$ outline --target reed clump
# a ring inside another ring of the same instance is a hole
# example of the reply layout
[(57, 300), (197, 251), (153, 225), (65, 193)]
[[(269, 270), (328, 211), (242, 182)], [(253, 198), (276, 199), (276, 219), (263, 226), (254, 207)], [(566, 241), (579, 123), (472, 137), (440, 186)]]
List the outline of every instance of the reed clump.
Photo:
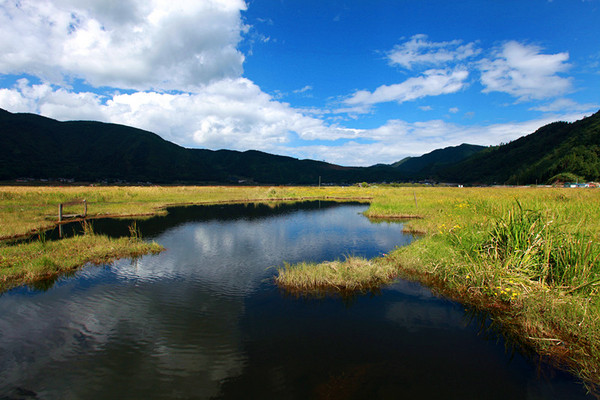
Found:
[(559, 224), (550, 212), (544, 212), (534, 209), (526, 209), (518, 202), (504, 215), (499, 217), (493, 221), (487, 239), (482, 243), (480, 252), (494, 261), (500, 263), (500, 268), (507, 269), (530, 280), (572, 291), (590, 291), (598, 281), (600, 270), (600, 247), (592, 234), (579, 227), (574, 232), (569, 232), (569, 227)]
[(359, 257), (349, 257), (344, 260), (339, 260), (320, 263), (302, 263), (291, 265), (287, 263), (282, 267), (278, 269), (278, 274), (275, 278), (275, 283), (280, 287), (290, 292), (299, 293), (308, 293), (363, 291), (373, 290), (391, 282), (397, 275), (397, 268), (389, 264), (382, 263), (377, 259), (370, 260)]

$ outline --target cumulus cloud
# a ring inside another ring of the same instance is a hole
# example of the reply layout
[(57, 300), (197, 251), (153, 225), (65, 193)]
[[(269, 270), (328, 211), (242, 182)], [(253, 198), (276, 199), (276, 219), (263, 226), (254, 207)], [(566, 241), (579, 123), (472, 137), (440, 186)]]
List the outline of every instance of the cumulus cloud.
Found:
[(98, 106), (102, 100), (102, 96), (89, 92), (82, 92), (76, 93), (63, 88), (56, 88), (46, 83), (45, 84), (31, 85), (29, 81), (25, 78), (18, 80), (14, 88), (8, 89), (0, 89), (0, 107), (13, 112), (24, 112), (39, 113), (48, 116), (65, 115), (69, 115), (69, 119), (78, 120), (86, 119), (89, 120), (106, 120), (106, 116)]
[(481, 71), (481, 82), (485, 87), (483, 92), (491, 92), (495, 91), (507, 93), (522, 100), (543, 99), (563, 95), (571, 90), (571, 79), (558, 75), (569, 69), (570, 65), (566, 62), (570, 55), (566, 52), (554, 54), (542, 54), (540, 46), (526, 45), (513, 41), (504, 44), (494, 55), (493, 59), (483, 59), (479, 64)]
[(203, 147), (213, 149), (227, 148), (240, 150), (259, 149), (266, 151), (279, 151), (283, 145), (289, 142), (293, 133), (302, 140), (334, 140), (356, 138), (361, 131), (326, 124), (320, 119), (308, 116), (294, 109), (288, 104), (276, 101), (247, 78), (221, 80), (204, 86), (195, 93), (163, 93), (147, 91), (128, 94), (98, 95), (88, 92), (74, 92), (45, 83), (33, 85), (23, 78), (13, 89), (0, 89), (0, 107), (13, 111), (37, 113), (60, 120), (86, 119), (125, 124), (154, 132), (169, 140), (186, 147)]
[(355, 92), (352, 96), (344, 101), (346, 105), (370, 105), (378, 103), (394, 101), (401, 103), (429, 96), (435, 96), (457, 92), (465, 87), (469, 72), (463, 69), (449, 70), (432, 69), (426, 71), (421, 76), (410, 78), (399, 84), (387, 85), (382, 85), (372, 92), (364, 90)]
[(428, 41), (428, 36), (423, 34), (419, 34), (411, 37), (409, 41), (395, 46), (388, 54), (388, 58), (391, 65), (398, 65), (410, 70), (417, 65), (440, 65), (467, 59), (475, 56), (481, 52), (473, 42), (465, 44), (460, 40), (447, 41), (443, 42), (434, 42)]
[(247, 7), (243, 0), (180, 0), (176, 1), (152, 0), (144, 2), (128, 0), (95, 1), (91, 0), (19, 0), (0, 2), (0, 25), (3, 33), (0, 39), (0, 73), (9, 74), (28, 73), (51, 83), (61, 84), (79, 77), (95, 87), (106, 86), (142, 90), (148, 89), (193, 91), (205, 84), (221, 79), (241, 77), (244, 55), (236, 49), (244, 29), (239, 13)]

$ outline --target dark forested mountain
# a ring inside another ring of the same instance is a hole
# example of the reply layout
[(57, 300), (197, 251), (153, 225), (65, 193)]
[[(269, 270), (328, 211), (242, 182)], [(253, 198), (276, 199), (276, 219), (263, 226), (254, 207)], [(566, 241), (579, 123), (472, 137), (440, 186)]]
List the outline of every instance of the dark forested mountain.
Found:
[(466, 159), (453, 165), (431, 171), (432, 175), (441, 180), (469, 183), (499, 183), (516, 184), (551, 183), (559, 174), (569, 174), (588, 181), (600, 181), (600, 111), (593, 115), (572, 123), (562, 122), (555, 122), (540, 128), (535, 132), (504, 145), (485, 149)]
[(236, 183), (240, 181), (279, 184), (291, 183), (304, 184), (317, 184), (320, 176), (323, 182), (349, 183), (364, 181), (376, 182), (402, 180), (406, 178), (390, 166), (377, 166), (366, 168), (343, 167), (323, 162), (273, 155), (257, 151), (242, 152), (225, 150), (214, 151), (199, 149), (187, 149), (169, 142), (150, 132), (121, 125), (87, 121), (75, 121), (61, 122), (33, 114), (14, 114), (0, 109), (0, 181), (24, 177), (40, 179), (46, 178), (65, 178), (80, 181), (121, 180), (130, 182), (147, 181), (162, 183), (181, 182), (186, 183)]
[(0, 180), (12, 180), (18, 178), (63, 178), (81, 181), (113, 181), (169, 183), (236, 183), (240, 181), (268, 184), (316, 184), (320, 178), (323, 183), (390, 182), (430, 179), (445, 182), (470, 183), (498, 183), (521, 184), (551, 182), (557, 175), (566, 173), (587, 180), (600, 180), (600, 112), (574, 123), (556, 122), (543, 127), (531, 134), (504, 145), (487, 148), (468, 144), (437, 150), (419, 157), (408, 158), (391, 165), (380, 164), (370, 167), (347, 167), (311, 160), (302, 160), (255, 151), (244, 151), (187, 149), (167, 141), (150, 132), (121, 125), (87, 121), (75, 121), (61, 122), (33, 114), (14, 114), (0, 109)]
[(445, 166), (459, 162), (485, 149), (487, 147), (468, 144), (460, 144), (462, 145), (435, 150), (419, 157), (408, 157), (391, 165), (412, 177), (419, 177), (426, 178), (434, 171)]

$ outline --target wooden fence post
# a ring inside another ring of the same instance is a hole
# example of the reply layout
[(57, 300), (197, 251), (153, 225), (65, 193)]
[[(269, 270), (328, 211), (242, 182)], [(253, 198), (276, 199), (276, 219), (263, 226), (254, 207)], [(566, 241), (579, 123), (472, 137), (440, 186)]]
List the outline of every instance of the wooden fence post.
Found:
[[(60, 203), (59, 202), (58, 211), (58, 222), (62, 222), (64, 218), (74, 218), (72, 217), (79, 218), (77, 217), (86, 218), (87, 216), (87, 201), (88, 200), (85, 199), (81, 200), (75, 200), (70, 202)], [(83, 215), (79, 214), (73, 214), (65, 215), (63, 212), (63, 207), (66, 206), (70, 206), (78, 204), (81, 204), (82, 202), (84, 207), (84, 211)]]

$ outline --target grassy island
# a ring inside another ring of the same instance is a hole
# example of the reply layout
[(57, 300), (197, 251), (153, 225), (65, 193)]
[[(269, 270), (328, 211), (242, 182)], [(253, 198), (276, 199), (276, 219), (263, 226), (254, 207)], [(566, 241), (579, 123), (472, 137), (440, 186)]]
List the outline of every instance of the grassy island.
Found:
[(358, 257), (350, 257), (343, 261), (331, 261), (317, 264), (313, 263), (302, 263), (293, 265), (287, 264), (283, 267), (278, 269), (278, 274), (275, 280), (276, 284), (291, 292), (320, 294), (335, 291), (344, 293), (358, 291), (367, 291), (391, 283), (398, 274), (398, 269), (393, 265)]

